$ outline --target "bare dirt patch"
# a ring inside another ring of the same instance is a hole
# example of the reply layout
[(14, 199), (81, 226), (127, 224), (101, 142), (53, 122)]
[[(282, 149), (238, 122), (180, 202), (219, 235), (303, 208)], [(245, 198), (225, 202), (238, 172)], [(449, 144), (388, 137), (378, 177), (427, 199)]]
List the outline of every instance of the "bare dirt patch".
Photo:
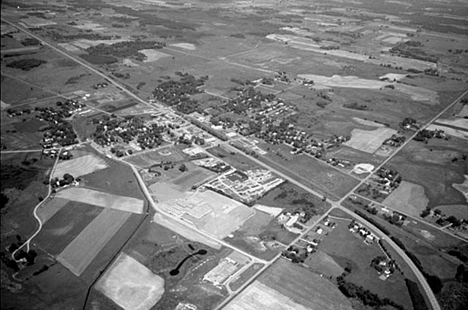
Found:
[(107, 193), (89, 189), (83, 188), (70, 188), (59, 192), (56, 196), (60, 198), (64, 198), (69, 200), (81, 202), (94, 205), (101, 207), (118, 210), (140, 214), (143, 214), (144, 201), (140, 199), (124, 196), (115, 195)]
[(149, 310), (158, 302), (164, 293), (164, 279), (154, 274), (142, 264), (126, 254), (122, 253), (103, 277), (99, 281), (96, 286), (98, 290), (111, 299), (119, 306), (126, 310)]

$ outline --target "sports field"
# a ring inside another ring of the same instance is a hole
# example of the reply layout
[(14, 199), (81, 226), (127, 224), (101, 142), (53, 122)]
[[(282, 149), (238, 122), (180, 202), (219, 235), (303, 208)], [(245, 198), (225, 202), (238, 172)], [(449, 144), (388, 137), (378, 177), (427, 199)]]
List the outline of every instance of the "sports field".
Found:
[(101, 207), (141, 214), (143, 213), (144, 201), (140, 199), (130, 197), (115, 195), (90, 189), (73, 187), (59, 192), (56, 196), (57, 197), (80, 202), (90, 204)]
[(69, 243), (67, 247), (63, 250), (56, 259), (77, 276), (80, 276), (81, 274), (118, 230), (122, 227), (131, 214), (132, 213), (108, 209), (104, 209), (73, 241)]
[(99, 157), (92, 154), (87, 155), (76, 158), (69, 160), (59, 162), (54, 172), (53, 176), (55, 177), (62, 178), (65, 173), (69, 173), (76, 178), (77, 177), (89, 174), (93, 172), (98, 171), (104, 169), (108, 167), (105, 161)]
[(369, 153), (373, 153), (381, 146), (383, 142), (397, 132), (396, 130), (389, 128), (381, 127), (371, 131), (367, 130), (355, 129), (352, 130), (352, 135), (350, 140), (344, 143), (344, 145)]
[(429, 201), (425, 194), (424, 188), (420, 185), (406, 181), (402, 181), (398, 188), (391, 193), (382, 203), (384, 205), (402, 212), (418, 217), (420, 214), (426, 207)]
[(125, 310), (149, 310), (157, 303), (164, 293), (164, 279), (154, 274), (146, 267), (128, 255), (121, 253), (111, 267), (99, 281), (96, 285), (96, 289), (101, 292)]

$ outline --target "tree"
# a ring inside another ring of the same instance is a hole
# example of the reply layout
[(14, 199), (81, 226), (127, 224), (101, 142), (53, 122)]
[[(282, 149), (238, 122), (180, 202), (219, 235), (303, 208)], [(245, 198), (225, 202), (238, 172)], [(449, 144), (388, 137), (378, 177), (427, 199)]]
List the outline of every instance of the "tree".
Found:
[(182, 172), (184, 172), (188, 170), (188, 169), (185, 164), (181, 164), (179, 167), (179, 170)]

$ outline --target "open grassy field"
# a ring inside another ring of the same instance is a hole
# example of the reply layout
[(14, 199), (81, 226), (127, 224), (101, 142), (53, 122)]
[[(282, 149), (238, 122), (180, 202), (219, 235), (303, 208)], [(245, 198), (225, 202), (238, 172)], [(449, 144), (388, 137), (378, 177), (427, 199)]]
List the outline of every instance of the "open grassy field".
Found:
[(45, 223), (41, 231), (34, 240), (35, 243), (44, 250), (52, 255), (58, 255), (67, 247), (69, 243), (77, 237), (103, 210), (94, 206), (84, 203), (69, 201)]
[(420, 214), (426, 207), (429, 200), (427, 198), (424, 193), (424, 188), (420, 185), (405, 181), (402, 181), (398, 188), (391, 193), (382, 203), (384, 205), (413, 216), (418, 217)]
[(310, 272), (296, 264), (293, 264), (286, 260), (280, 259), (260, 276), (254, 283), (249, 286), (230, 302), (224, 309), (235, 310), (273, 309), (274, 310), (284, 309), (291, 310), (324, 309), (347, 309), (351, 308), (351, 304), (343, 294), (329, 281), (315, 274)]
[(75, 177), (79, 177), (85, 175), (107, 168), (105, 161), (103, 159), (92, 154), (83, 156), (64, 161), (59, 162), (54, 171), (54, 177), (62, 178), (65, 173), (68, 173)]
[(374, 153), (382, 144), (386, 140), (396, 133), (395, 129), (381, 127), (371, 131), (367, 130), (353, 129), (351, 139), (343, 144), (356, 149), (365, 152), (370, 153)]
[(172, 163), (176, 163), (187, 160), (188, 156), (184, 154), (181, 150), (175, 147), (170, 146), (162, 148), (153, 151), (145, 152), (139, 155), (130, 156), (124, 159), (125, 161), (141, 168), (147, 168), (160, 163), (163, 161), (168, 162), (166, 161), (171, 161)]
[(258, 204), (292, 211), (301, 207), (313, 208), (313, 214), (320, 215), (324, 213), (330, 208), (331, 204), (327, 202), (325, 202), (320, 198), (307, 192), (294, 184), (286, 182), (270, 191), (258, 201)]
[(225, 149), (221, 146), (218, 146), (207, 149), (208, 152), (219, 158), (235, 168), (242, 171), (245, 170), (249, 170), (259, 168), (259, 165), (242, 154), (240, 151), (230, 152)]
[(342, 274), (345, 269), (337, 263), (331, 256), (324, 252), (320, 250), (308, 256), (304, 263), (309, 268), (316, 273), (325, 275), (326, 276), (336, 277)]
[(427, 197), (429, 199), (428, 206), (432, 208), (438, 205), (466, 203), (466, 200), (462, 193), (457, 190), (453, 187), (453, 183), (461, 183), (465, 180), (463, 174), (465, 169), (463, 162), (446, 165), (433, 164), (426, 162), (412, 159), (412, 155), (405, 150), (392, 159), (387, 166), (398, 171), (404, 180), (423, 186)]
[(80, 276), (81, 274), (106, 244), (121, 227), (125, 224), (126, 220), (130, 217), (131, 213), (108, 209), (104, 209), (86, 228), (81, 231), (79, 235), (74, 238), (61, 253), (57, 256), (57, 260), (61, 263), (77, 276)]
[(140, 214), (144, 213), (143, 212), (144, 206), (144, 200), (131, 197), (122, 196), (110, 194), (103, 192), (98, 191), (85, 188), (73, 187), (61, 191), (56, 194), (57, 197), (79, 202), (85, 203), (105, 208)]
[(164, 280), (159, 276), (154, 274), (147, 268), (132, 257), (122, 253), (95, 286), (99, 290), (104, 294), (125, 310), (149, 310), (155, 305), (164, 293)]
[(351, 267), (351, 273), (346, 276), (346, 280), (356, 284), (377, 294), (382, 298), (388, 298), (405, 307), (411, 307), (412, 303), (404, 281), (404, 277), (397, 272), (385, 281), (380, 280), (376, 271), (370, 266), (371, 260), (377, 256), (385, 255), (375, 241), (371, 246), (364, 243), (364, 239), (348, 230), (349, 221), (334, 219), (336, 226), (333, 231), (329, 233), (319, 245), (318, 249), (330, 255), (342, 268)]
[(126, 165), (110, 159), (100, 156), (105, 161), (108, 168), (91, 173), (81, 178), (82, 180), (80, 183), (82, 186), (111, 194), (125, 196), (140, 199), (144, 199), (144, 196), (135, 177), (131, 168)]
[(254, 263), (251, 265), (240, 274), (238, 275), (230, 281), (228, 285), (231, 290), (236, 291), (246, 282), (252, 277), (259, 272), (259, 271), (264, 265), (261, 263)]
[(207, 237), (193, 229), (185, 226), (176, 221), (171, 218), (162, 215), (157, 212), (154, 216), (154, 222), (173, 231), (190, 240), (204, 244), (215, 249), (221, 249), (221, 244)]
[(461, 205), (447, 205), (437, 206), (436, 209), (440, 209), (442, 212), (442, 214), (444, 214), (448, 216), (453, 215), (460, 219), (467, 218), (468, 216), (468, 205), (464, 204), (459, 204)]
[(273, 152), (269, 152), (267, 155), (259, 158), (264, 163), (292, 178), (297, 179), (314, 190), (334, 200), (338, 200), (356, 185), (358, 181), (350, 176), (331, 167), (325, 163), (309, 156), (303, 154), (299, 155), (295, 155), (285, 154), (284, 150), (281, 152), (284, 156), (280, 157)]
[(41, 99), (56, 96), (54, 94), (34, 85), (32, 85), (19, 79), (9, 77), (2, 74), (1, 77), (1, 85), (0, 96), (2, 101), (10, 105), (14, 108), (15, 105), (24, 103), (24, 101), (32, 102), (35, 99)]
[(180, 190), (184, 192), (190, 190), (193, 186), (197, 186), (203, 183), (207, 180), (217, 176), (217, 174), (206, 169), (199, 167), (195, 166), (188, 169), (188, 170), (172, 180), (171, 179), (171, 183), (177, 186)]

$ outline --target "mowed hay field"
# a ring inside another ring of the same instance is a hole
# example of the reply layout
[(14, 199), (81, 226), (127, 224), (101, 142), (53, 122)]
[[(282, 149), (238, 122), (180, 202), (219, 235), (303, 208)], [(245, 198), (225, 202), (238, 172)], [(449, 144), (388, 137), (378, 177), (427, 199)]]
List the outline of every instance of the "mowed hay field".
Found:
[(77, 236), (81, 233), (83, 229), (97, 217), (101, 213), (102, 209), (91, 205), (77, 202), (69, 201), (48, 220), (43, 226), (41, 231), (33, 240), (34, 243), (47, 252), (52, 255), (57, 255)]
[(369, 153), (373, 153), (381, 146), (383, 142), (389, 138), (394, 134), (396, 134), (396, 130), (389, 128), (382, 127), (371, 131), (367, 130), (355, 129), (352, 130), (352, 135), (350, 140), (343, 144), (361, 151)]
[(73, 241), (69, 243), (67, 247), (63, 250), (57, 258), (57, 260), (61, 263), (75, 275), (80, 276), (81, 274), (107, 243), (124, 224), (131, 214), (132, 213), (108, 209), (104, 209)]
[(259, 309), (280, 310), (304, 310), (313, 309), (328, 310), (351, 309), (351, 303), (338, 289), (333, 283), (313, 273), (298, 265), (283, 259), (280, 259), (260, 276), (259, 279), (245, 289), (224, 308), (226, 310), (255, 310)]
[(425, 209), (429, 201), (425, 194), (424, 187), (417, 184), (405, 181), (402, 181), (398, 188), (391, 193), (382, 203), (384, 205), (402, 212), (418, 217), (421, 212)]
[(89, 154), (84, 156), (64, 161), (59, 162), (54, 172), (54, 177), (62, 178), (65, 173), (69, 173), (76, 178), (77, 177), (89, 174), (93, 172), (98, 171), (104, 169), (108, 167), (105, 161), (99, 157), (93, 154)]
[(61, 191), (56, 195), (57, 197), (89, 204), (101, 207), (141, 214), (143, 213), (144, 201), (140, 199), (129, 197), (110, 194), (94, 190), (83, 188), (76, 188), (74, 187)]
[(164, 279), (154, 274), (147, 268), (133, 258), (122, 252), (111, 267), (99, 281), (96, 286), (97, 289), (125, 310), (149, 310), (157, 303), (164, 293)]

